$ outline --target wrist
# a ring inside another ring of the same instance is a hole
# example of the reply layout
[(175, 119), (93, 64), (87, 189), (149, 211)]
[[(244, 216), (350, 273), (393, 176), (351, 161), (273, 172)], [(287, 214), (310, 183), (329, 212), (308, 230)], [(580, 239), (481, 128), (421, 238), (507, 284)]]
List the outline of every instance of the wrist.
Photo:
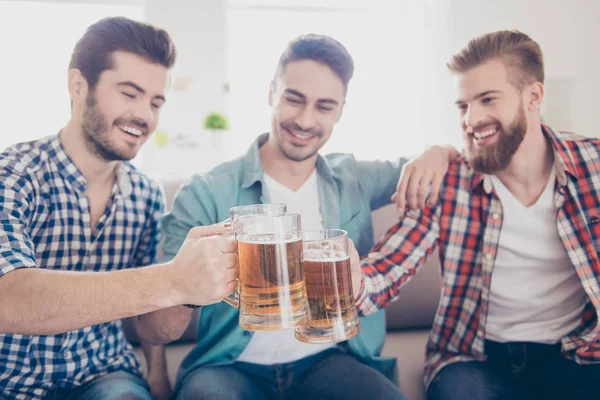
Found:
[(163, 307), (160, 309), (181, 305), (185, 303), (186, 297), (181, 285), (181, 281), (177, 275), (175, 274), (176, 270), (174, 267), (174, 261), (172, 260), (158, 266), (159, 274), (159, 278), (162, 283), (161, 289), (163, 293), (162, 297)]

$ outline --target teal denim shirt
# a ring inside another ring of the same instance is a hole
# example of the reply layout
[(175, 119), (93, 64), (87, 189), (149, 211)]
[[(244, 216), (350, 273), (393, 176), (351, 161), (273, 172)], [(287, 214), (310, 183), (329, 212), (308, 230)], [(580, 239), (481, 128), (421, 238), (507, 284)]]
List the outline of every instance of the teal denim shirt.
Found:
[[(389, 203), (399, 178), (401, 166), (407, 161), (401, 158), (398, 163), (375, 161), (364, 162), (356, 161), (351, 154), (330, 154), (317, 159), (318, 191), (324, 228), (340, 228), (346, 230), (361, 255), (366, 255), (374, 244), (371, 211)], [(268, 193), (264, 191), (263, 172), (258, 149), (268, 138), (268, 134), (263, 134), (256, 140), (246, 155), (220, 165), (207, 173), (193, 176), (190, 182), (184, 185), (176, 195), (172, 209), (163, 219), (165, 238), (163, 246), (163, 261), (172, 260), (192, 227), (214, 224), (229, 218), (229, 207), (269, 202)], [(184, 360), (178, 375), (179, 382), (191, 371), (201, 366), (226, 364), (234, 362), (250, 341), (253, 332), (243, 330), (238, 325), (238, 310), (221, 301), (213, 305), (202, 307), (198, 328), (198, 340), (194, 349)], [(361, 333), (347, 342), (349, 349), (357, 358), (380, 371), (393, 382), (397, 383), (396, 359), (379, 357), (386, 334), (384, 309), (375, 314), (361, 319)]]

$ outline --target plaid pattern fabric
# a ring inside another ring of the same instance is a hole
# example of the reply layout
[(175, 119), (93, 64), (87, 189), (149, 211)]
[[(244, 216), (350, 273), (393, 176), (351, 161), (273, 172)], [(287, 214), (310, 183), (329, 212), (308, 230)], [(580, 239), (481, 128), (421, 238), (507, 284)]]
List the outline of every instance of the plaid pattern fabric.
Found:
[[(147, 265), (155, 262), (160, 233), (159, 221), (164, 207), (163, 196), (158, 186), (128, 163), (123, 163), (119, 169), (111, 200), (93, 232), (90, 228), (89, 202), (85, 194), (86, 180), (66, 153), (57, 135), (40, 140), (21, 144), (10, 148), (0, 155), (0, 277), (16, 269), (31, 267), (76, 271), (108, 271)], [(2, 396), (17, 399), (41, 398), (54, 388), (71, 388), (110, 372), (121, 370), (139, 372), (139, 365), (123, 334), (121, 321), (113, 321), (57, 335), (45, 336), (0, 335), (0, 385)]]
[[(439, 248), (443, 284), (440, 302), (427, 345), (424, 379), (427, 386), (443, 367), (454, 362), (484, 360), (484, 342), (491, 277), (503, 219), (502, 204), (494, 192), (489, 177), (476, 173), (462, 159), (451, 165), (444, 182), (441, 200), (435, 208), (410, 213), (389, 230), (384, 238), (362, 262), (363, 271), (367, 276), (364, 290), (357, 303), (361, 313), (367, 315), (397, 299), (401, 286), (411, 278), (435, 248)], [(581, 364), (600, 362), (600, 328), (597, 324), (600, 307), (600, 149), (600, 140), (580, 137), (569, 133), (558, 133), (543, 125), (544, 134), (554, 147), (557, 180), (554, 196), (559, 236), (588, 296), (588, 300), (578, 328), (561, 340), (563, 354)]]

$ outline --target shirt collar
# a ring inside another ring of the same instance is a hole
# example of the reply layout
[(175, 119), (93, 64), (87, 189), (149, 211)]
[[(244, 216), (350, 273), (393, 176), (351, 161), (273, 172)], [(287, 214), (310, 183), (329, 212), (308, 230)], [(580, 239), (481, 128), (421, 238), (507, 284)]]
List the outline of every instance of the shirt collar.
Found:
[[(578, 180), (578, 174), (576, 169), (570, 152), (564, 138), (562, 138), (560, 132), (556, 132), (546, 125), (542, 125), (542, 131), (547, 140), (551, 143), (554, 153), (554, 164), (557, 180), (560, 186), (565, 186), (567, 183), (567, 174)], [(481, 186), (487, 194), (492, 193), (493, 185), (490, 179), (489, 175), (481, 173), (475, 172), (472, 178), (472, 190), (476, 190), (476, 188)]]
[[(243, 173), (242, 188), (246, 189), (258, 182), (262, 183), (264, 174), (260, 158), (260, 147), (265, 144), (269, 137), (269, 133), (263, 133), (253, 143), (242, 159), (243, 169)], [(337, 176), (327, 159), (318, 154), (316, 166), (318, 174), (325, 179), (334, 180)]]
[(59, 172), (61, 176), (78, 190), (84, 192), (87, 187), (87, 180), (72, 160), (68, 155), (60, 139), (60, 133), (53, 137), (48, 144), (48, 151), (50, 158), (58, 167)]
[[(79, 191), (84, 193), (87, 188), (87, 180), (67, 153), (60, 139), (60, 133), (51, 139), (48, 145), (49, 154), (51, 159), (58, 167), (59, 172), (63, 178)], [(121, 162), (115, 172), (116, 178), (116, 182), (118, 186), (120, 195), (127, 197), (132, 193), (133, 189), (131, 180), (129, 174), (132, 168), (128, 163)]]

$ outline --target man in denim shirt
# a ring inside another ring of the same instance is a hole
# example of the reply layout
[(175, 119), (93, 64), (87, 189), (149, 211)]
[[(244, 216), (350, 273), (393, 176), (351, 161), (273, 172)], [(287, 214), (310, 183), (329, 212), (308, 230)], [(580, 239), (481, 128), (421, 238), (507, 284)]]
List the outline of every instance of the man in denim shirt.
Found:
[[(260, 135), (245, 156), (223, 164), (206, 174), (196, 176), (177, 194), (172, 210), (163, 220), (166, 238), (164, 249), (165, 259), (170, 259), (181, 245), (188, 231), (194, 226), (214, 224), (229, 217), (229, 207), (257, 203), (282, 202), (287, 204), (289, 212), (301, 213), (303, 230), (338, 228), (346, 230), (361, 254), (366, 254), (373, 244), (371, 211), (389, 203), (400, 176), (401, 167), (407, 162), (358, 162), (349, 154), (333, 154), (322, 157), (317, 152), (328, 140), (335, 124), (341, 116), (348, 84), (353, 74), (353, 61), (341, 43), (325, 36), (309, 35), (294, 40), (283, 53), (270, 89), (269, 102), (273, 109), (271, 134)], [(404, 399), (396, 384), (396, 359), (379, 357), (385, 336), (385, 318), (383, 312), (361, 319), (361, 334), (339, 345), (318, 345), (301, 343), (294, 338), (293, 331), (249, 332), (238, 327), (238, 310), (223, 302), (202, 308), (199, 324), (198, 344), (183, 362), (176, 389), (176, 398), (242, 399), (287, 398)], [(416, 193), (419, 186), (426, 188), (430, 182), (440, 182), (450, 161), (459, 154), (452, 148), (433, 148), (413, 164), (410, 188)], [(164, 311), (161, 319), (145, 320), (149, 324), (139, 327), (141, 337), (159, 343), (176, 339), (189, 323), (191, 311), (183, 306)], [(159, 338), (154, 333), (169, 324), (171, 335)]]

